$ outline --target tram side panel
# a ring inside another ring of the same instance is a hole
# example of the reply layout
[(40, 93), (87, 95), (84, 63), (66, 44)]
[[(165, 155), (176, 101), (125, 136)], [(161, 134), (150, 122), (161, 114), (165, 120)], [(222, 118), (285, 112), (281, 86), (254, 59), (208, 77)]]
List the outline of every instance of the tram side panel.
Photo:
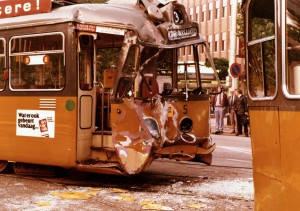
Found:
[[(48, 33), (60, 31), (64, 33), (66, 42), (65, 49), (67, 49), (65, 56), (66, 72), (65, 87), (60, 91), (11, 91), (7, 83), (5, 89), (0, 96), (1, 117), (0, 122), (0, 160), (57, 166), (66, 167), (75, 167), (76, 163), (77, 114), (77, 110), (76, 83), (73, 82), (77, 80), (75, 61), (76, 55), (69, 52), (76, 52), (75, 42), (72, 41), (73, 33), (68, 24), (63, 24), (51, 26), (17, 29), (5, 32), (9, 37), (15, 34), (30, 34)], [(6, 43), (10, 43), (7, 38)]]
[(290, 106), (290, 110), (286, 110), (280, 111), (280, 131), (281, 147), (282, 177), (284, 201), (284, 209), (289, 210), (298, 210), (300, 206), (299, 196), (300, 178), (300, 168), (298, 164), (300, 160), (298, 150), (300, 146), (300, 138), (299, 127), (300, 119), (299, 106), (298, 102), (295, 108), (295, 102), (291, 101), (292, 106)]
[[(283, 176), (281, 171), (282, 167), (281, 155), (282, 151), (281, 147), (279, 125), (280, 124), (278, 107), (267, 107), (263, 108), (253, 107), (250, 106), (249, 109), (251, 118), (251, 122), (250, 126), (251, 130), (251, 135), (253, 159), (253, 169), (255, 188), (255, 194), (256, 196), (255, 201), (256, 207), (260, 207), (267, 210), (278, 208), (283, 206), (283, 189), (282, 182)], [(260, 188), (267, 185), (269, 188)], [(262, 126), (264, 128), (263, 133), (261, 130)]]
[(67, 106), (69, 101), (75, 101), (75, 98), (66, 97), (58, 98), (55, 97), (57, 105), (56, 109), (39, 109), (40, 99), (45, 97), (3, 97), (0, 103), (1, 108), (8, 108), (1, 112), (1, 119), (0, 133), (2, 134), (0, 138), (0, 152), (1, 160), (5, 160), (28, 163), (69, 167), (74, 165), (76, 150), (76, 134), (74, 129), (76, 128), (76, 110), (69, 111)]

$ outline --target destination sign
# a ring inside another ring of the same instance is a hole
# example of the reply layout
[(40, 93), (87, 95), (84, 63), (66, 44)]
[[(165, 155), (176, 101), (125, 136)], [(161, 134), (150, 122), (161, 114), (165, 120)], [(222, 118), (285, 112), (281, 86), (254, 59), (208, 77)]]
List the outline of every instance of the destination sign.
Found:
[(198, 29), (195, 27), (191, 27), (193, 28), (179, 29), (169, 30), (168, 33), (168, 39), (171, 40), (176, 40), (188, 38), (195, 37), (198, 35)]
[(102, 33), (118, 35), (125, 35), (125, 30), (121, 29), (106, 27), (97, 26), (93, 25), (77, 23), (75, 28), (81, 31), (85, 31), (92, 32)]
[(27, 15), (42, 13), (51, 11), (51, 0), (2, 0), (0, 2), (0, 18), (4, 18), (11, 17)]

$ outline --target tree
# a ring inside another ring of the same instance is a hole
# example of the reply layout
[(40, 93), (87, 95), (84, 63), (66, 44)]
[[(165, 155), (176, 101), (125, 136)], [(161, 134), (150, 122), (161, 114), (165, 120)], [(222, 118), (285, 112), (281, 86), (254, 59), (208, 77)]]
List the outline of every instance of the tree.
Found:
[[(225, 80), (226, 78), (227, 75), (228, 77), (229, 60), (225, 58), (213, 58), (214, 63), (217, 71), (218, 71), (218, 76), (220, 80)], [(205, 66), (210, 67), (211, 67), (210, 61), (208, 60), (207, 59)]]

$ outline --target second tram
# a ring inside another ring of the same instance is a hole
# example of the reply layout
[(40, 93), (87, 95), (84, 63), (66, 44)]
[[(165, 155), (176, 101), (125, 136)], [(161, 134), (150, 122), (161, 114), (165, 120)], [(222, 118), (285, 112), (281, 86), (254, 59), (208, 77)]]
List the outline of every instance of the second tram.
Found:
[(298, 210), (300, 206), (300, 168), (298, 164), (300, 157), (297, 146), (300, 146), (300, 133), (298, 132), (300, 120), (300, 2), (296, 0), (247, 0), (243, 2), (243, 8), (245, 13), (246, 45), (246, 61), (249, 102), (249, 109), (251, 134), (253, 157), (253, 168), (255, 195), (255, 210)]

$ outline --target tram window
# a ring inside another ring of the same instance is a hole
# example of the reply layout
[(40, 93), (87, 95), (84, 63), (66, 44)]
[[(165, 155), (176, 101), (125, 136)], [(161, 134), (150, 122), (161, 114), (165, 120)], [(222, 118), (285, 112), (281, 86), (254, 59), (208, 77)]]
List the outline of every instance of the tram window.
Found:
[(97, 81), (103, 82), (103, 71), (107, 69), (111, 69), (116, 70), (118, 67), (119, 60), (121, 52), (121, 48), (115, 47), (111, 47), (113, 48), (103, 48), (97, 49), (97, 72)]
[(136, 67), (139, 54), (139, 48), (136, 46), (131, 46), (131, 48), (130, 48), (127, 56), (126, 61), (124, 65), (123, 72), (126, 75), (133, 75), (136, 71)]
[(5, 41), (4, 39), (0, 39), (0, 89), (3, 90), (5, 86), (5, 81), (4, 72), (6, 68), (5, 63)]
[(94, 40), (93, 36), (87, 35), (82, 35), (80, 36), (79, 37), (80, 46), (79, 59), (79, 72), (80, 88), (83, 90), (91, 90), (93, 86), (93, 64), (94, 44), (93, 40)]
[(249, 64), (248, 68), (249, 82), (249, 93), (252, 98), (260, 98), (271, 97), (275, 96), (276, 92), (276, 72), (275, 65), (276, 67), (275, 46), (275, 28), (274, 19), (275, 15), (274, 10), (274, 3), (269, 3), (270, 5), (267, 10), (260, 5), (265, 4), (265, 0), (253, 0), (250, 4), (249, 20), (248, 31), (249, 36), (248, 49), (248, 60)]
[(129, 97), (133, 96), (134, 92), (134, 83), (133, 83), (135, 75), (138, 57), (139, 48), (136, 46), (131, 46), (128, 53), (124, 66), (123, 71), (123, 77), (119, 80), (117, 90), (117, 97), (121, 98), (125, 97)]
[[(196, 71), (195, 62), (193, 61), (189, 62), (185, 62), (183, 58), (178, 55), (177, 74), (177, 86), (178, 90), (183, 91), (185, 91), (187, 88), (187, 91), (191, 91), (197, 88), (197, 84)], [(192, 46), (190, 46), (191, 50), (191, 54), (193, 55), (193, 50)]]
[[(249, 40), (256, 40), (271, 36), (275, 34), (274, 7), (274, 1), (264, 0), (252, 0), (250, 4), (249, 12), (250, 10), (249, 19)], [(265, 5), (269, 5), (267, 9), (266, 10)]]
[(62, 33), (47, 33), (47, 34), (16, 36), (11, 39), (9, 47), (10, 53), (10, 85), (13, 90), (51, 90), (55, 91), (62, 90), (65, 85), (65, 66), (64, 41), (64, 37)]
[(298, 24), (300, 19), (300, 9), (299, 5), (290, 0), (291, 1), (287, 1), (286, 20), (286, 33), (287, 37), (286, 42), (286, 71), (286, 77), (287, 91), (291, 94), (296, 95), (300, 95), (300, 25)]
[(167, 76), (172, 77), (173, 73), (173, 50), (165, 50), (161, 52), (157, 60), (157, 74), (160, 76)]
[[(151, 47), (145, 47), (142, 52), (140, 62), (141, 68), (141, 72), (144, 76), (144, 79), (142, 83), (141, 89), (142, 97), (146, 97), (153, 96), (159, 93), (164, 93), (173, 91), (172, 85), (173, 65), (173, 50), (161, 50), (157, 48)], [(149, 92), (151, 87), (151, 95)]]
[(96, 52), (96, 81), (103, 83), (104, 83), (104, 79), (103, 76), (104, 70), (110, 69), (111, 70), (117, 70), (120, 62), (119, 61), (121, 53), (122, 45), (124, 38), (124, 36), (119, 35), (103, 34), (99, 33), (97, 37), (97, 40), (95, 40), (97, 49)]

